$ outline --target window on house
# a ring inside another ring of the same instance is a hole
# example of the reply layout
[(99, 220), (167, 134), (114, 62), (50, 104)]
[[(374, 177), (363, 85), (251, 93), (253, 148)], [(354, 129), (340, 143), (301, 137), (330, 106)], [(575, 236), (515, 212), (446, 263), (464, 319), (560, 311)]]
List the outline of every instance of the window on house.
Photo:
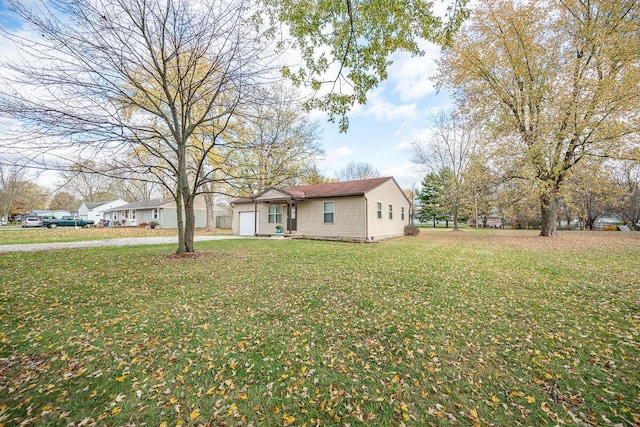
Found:
[(152, 214), (152, 218), (154, 219), (158, 219), (158, 209), (153, 209)]
[(401, 219), (404, 220), (405, 218), (405, 208), (403, 207), (401, 207)]
[(334, 223), (334, 202), (324, 202), (324, 223)]
[(282, 223), (283, 219), (283, 206), (278, 204), (270, 204), (269, 206), (268, 219), (268, 223)]
[(379, 202), (377, 204), (377, 218), (380, 219), (382, 218), (382, 204), (383, 203)]
[(134, 210), (133, 209), (132, 214), (131, 218), (133, 219), (136, 219), (136, 211)]
[(393, 209), (392, 205), (387, 206), (389, 207), (389, 218), (390, 220), (393, 219)]

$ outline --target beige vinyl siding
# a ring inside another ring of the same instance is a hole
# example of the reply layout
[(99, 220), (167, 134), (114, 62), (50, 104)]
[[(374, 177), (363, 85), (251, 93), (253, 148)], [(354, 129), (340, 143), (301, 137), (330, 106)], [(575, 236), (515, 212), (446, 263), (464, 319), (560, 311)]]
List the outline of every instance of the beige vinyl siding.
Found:
[[(388, 180), (378, 187), (368, 192), (366, 196), (368, 200), (368, 222), (369, 220), (368, 235), (369, 239), (378, 240), (393, 237), (404, 235), (404, 226), (409, 223), (408, 219), (409, 203), (401, 189), (396, 184), (394, 180)], [(382, 218), (378, 218), (377, 204), (382, 203)], [(389, 205), (392, 205), (393, 219), (389, 219)], [(405, 211), (405, 219), (401, 219), (401, 213), (403, 206)]]
[[(355, 197), (340, 197), (321, 199), (310, 199), (298, 204), (297, 220), (298, 222), (298, 233), (306, 237), (325, 238), (360, 239), (365, 239), (365, 199), (359, 195)], [(334, 223), (324, 223), (324, 202), (334, 202)]]
[[(233, 205), (232, 224), (232, 234), (237, 235), (239, 234), (240, 228), (239, 222), (240, 212), (254, 212), (254, 203), (253, 202), (249, 203), (241, 203)], [(267, 206), (264, 202), (262, 205)], [(260, 229), (258, 227), (258, 232)]]

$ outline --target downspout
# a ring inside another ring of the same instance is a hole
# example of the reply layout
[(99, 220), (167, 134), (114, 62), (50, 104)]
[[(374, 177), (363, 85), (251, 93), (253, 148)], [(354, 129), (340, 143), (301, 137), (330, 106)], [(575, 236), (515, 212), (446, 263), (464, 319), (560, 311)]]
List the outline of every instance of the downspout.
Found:
[(257, 201), (254, 201), (254, 237), (257, 236)]
[(363, 196), (365, 201), (365, 240), (367, 240), (369, 239), (368, 232), (368, 200), (366, 196), (367, 195)]

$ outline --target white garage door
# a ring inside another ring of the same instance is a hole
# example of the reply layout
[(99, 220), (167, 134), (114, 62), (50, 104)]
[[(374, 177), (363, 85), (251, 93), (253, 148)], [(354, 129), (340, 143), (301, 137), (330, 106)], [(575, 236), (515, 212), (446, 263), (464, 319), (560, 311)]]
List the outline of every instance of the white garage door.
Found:
[(239, 212), (239, 235), (244, 236), (252, 236), (256, 233), (255, 226), (256, 223), (255, 218), (256, 212)]

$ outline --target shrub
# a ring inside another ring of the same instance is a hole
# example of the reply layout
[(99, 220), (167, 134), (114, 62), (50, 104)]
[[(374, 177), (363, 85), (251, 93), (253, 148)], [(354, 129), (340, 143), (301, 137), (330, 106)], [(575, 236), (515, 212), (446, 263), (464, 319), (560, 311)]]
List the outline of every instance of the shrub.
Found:
[(420, 231), (418, 227), (415, 225), (406, 225), (404, 228), (404, 235), (407, 236), (416, 236), (418, 235)]
[(142, 222), (138, 224), (138, 227), (141, 228), (145, 228), (150, 224), (146, 222)]
[(157, 227), (159, 224), (160, 223), (156, 221), (152, 221), (148, 224), (149, 226), (149, 227), (153, 229)]

